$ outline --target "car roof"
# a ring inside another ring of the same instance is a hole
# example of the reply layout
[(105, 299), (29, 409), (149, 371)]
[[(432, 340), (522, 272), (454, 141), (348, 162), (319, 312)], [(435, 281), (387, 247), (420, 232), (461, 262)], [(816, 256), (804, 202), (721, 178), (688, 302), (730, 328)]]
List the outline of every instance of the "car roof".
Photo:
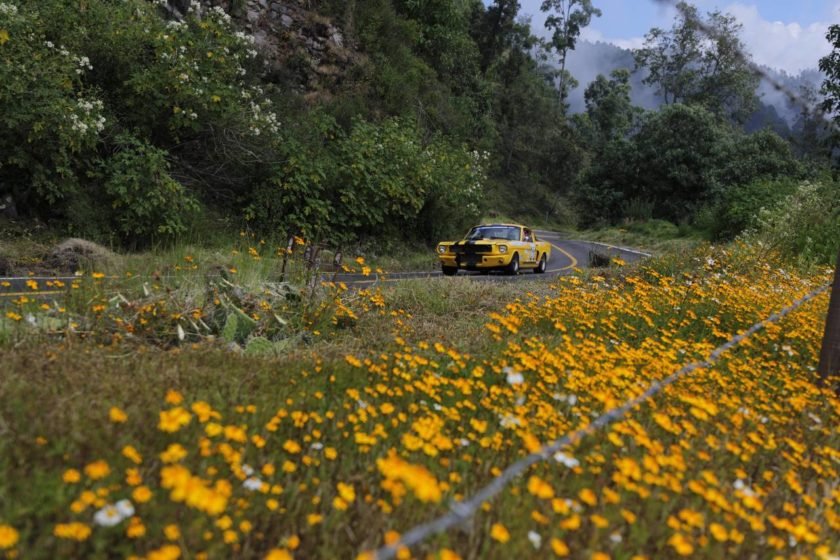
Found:
[(526, 227), (520, 224), (502, 223), (490, 223), (486, 224), (481, 224), (473, 227)]

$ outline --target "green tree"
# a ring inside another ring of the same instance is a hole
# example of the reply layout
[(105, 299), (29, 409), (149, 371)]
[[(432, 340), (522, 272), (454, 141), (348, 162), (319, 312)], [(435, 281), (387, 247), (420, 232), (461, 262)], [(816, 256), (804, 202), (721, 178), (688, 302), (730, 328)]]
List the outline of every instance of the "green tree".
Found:
[(569, 89), (574, 87), (575, 82), (566, 69), (566, 64), (568, 52), (574, 50), (582, 29), (589, 25), (593, 16), (600, 17), (603, 13), (593, 5), (591, 0), (542, 0), (541, 11), (551, 14), (547, 17), (545, 27), (552, 32), (550, 47), (556, 52), (559, 62), (559, 69), (557, 74), (558, 86), (562, 103), (567, 98)]
[(666, 104), (680, 103), (701, 105), (716, 115), (742, 123), (757, 105), (756, 89), (759, 79), (751, 70), (744, 46), (738, 35), (742, 27), (733, 16), (716, 11), (708, 13), (705, 19), (701, 18), (696, 7), (681, 1), (678, 5), (678, 14), (670, 31), (654, 28), (647, 33), (644, 46), (634, 52), (637, 68), (647, 72), (643, 83), (654, 86)]
[(576, 122), (588, 142), (590, 149), (597, 150), (607, 142), (627, 134), (640, 114), (640, 110), (632, 105), (631, 98), (630, 72), (625, 69), (617, 69), (612, 72), (609, 78), (603, 75), (598, 75), (594, 81), (589, 84), (584, 93), (586, 112), (577, 117)]
[(804, 168), (793, 152), (792, 144), (768, 128), (748, 135), (733, 129), (721, 152), (722, 156), (715, 171), (715, 183), (725, 190), (750, 183), (758, 179), (767, 180), (779, 180), (783, 178), (800, 179), (804, 177)]
[[(825, 97), (822, 107), (832, 120), (834, 125), (830, 137), (830, 145), (835, 154), (840, 145), (840, 99), (840, 24), (836, 24), (829, 27), (826, 38), (832, 46), (832, 51), (819, 61), (819, 67), (826, 77), (821, 88), (821, 92)], [(839, 160), (835, 159), (835, 164)]]
[(498, 60), (511, 49), (515, 48), (518, 32), (522, 25), (517, 22), (521, 3), (517, 0), (495, 0), (485, 11), (478, 10), (478, 15), (474, 18), (472, 35), (480, 51), (482, 71), (486, 73), (492, 64)]

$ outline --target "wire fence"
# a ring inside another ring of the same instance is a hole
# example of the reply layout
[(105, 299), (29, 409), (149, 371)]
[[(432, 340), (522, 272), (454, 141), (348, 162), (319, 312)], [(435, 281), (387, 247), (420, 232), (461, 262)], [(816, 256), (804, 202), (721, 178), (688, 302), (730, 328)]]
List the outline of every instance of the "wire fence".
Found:
[[(469, 499), (453, 503), (449, 512), (433, 520), (416, 526), (404, 533), (398, 541), (374, 551), (375, 558), (382, 560), (393, 558), (401, 547), (411, 547), (470, 519), (480, 508), (482, 504), (497, 495), (512, 481), (532, 466), (549, 458), (556, 452), (609, 425), (622, 418), (633, 409), (684, 377), (700, 369), (708, 369), (719, 361), (722, 355), (770, 324), (777, 322), (809, 301), (829, 290), (831, 286), (826, 284), (764, 320), (755, 324), (744, 332), (735, 336), (714, 350), (705, 360), (689, 364), (665, 378), (650, 385), (643, 393), (604, 413), (588, 425), (571, 432), (514, 463)], [(805, 115), (813, 115), (835, 133), (840, 132), (840, 128), (820, 106), (811, 103), (798, 92), (792, 90), (752, 60), (751, 56), (739, 49), (737, 55), (753, 74), (787, 97), (790, 102), (804, 111)], [(713, 40), (719, 38), (716, 30), (691, 14), (687, 7), (676, 0), (652, 0), (658, 4), (675, 8), (686, 18), (691, 18), (704, 35)]]
[(604, 413), (588, 425), (569, 433), (509, 466), (498, 476), (468, 499), (452, 503), (449, 512), (433, 520), (416, 526), (404, 533), (398, 541), (375, 551), (374, 555), (377, 560), (387, 560), (393, 558), (401, 548), (414, 546), (437, 534), (441, 533), (470, 519), (480, 509), (482, 504), (496, 496), (512, 481), (532, 466), (549, 458), (555, 453), (604, 427), (609, 425), (622, 418), (633, 409), (684, 377), (700, 369), (708, 369), (718, 362), (724, 354), (767, 326), (779, 321), (809, 301), (829, 290), (830, 285), (826, 284), (797, 300), (787, 307), (762, 320), (718, 347), (704, 360), (688, 364), (660, 381), (651, 384), (643, 393)]

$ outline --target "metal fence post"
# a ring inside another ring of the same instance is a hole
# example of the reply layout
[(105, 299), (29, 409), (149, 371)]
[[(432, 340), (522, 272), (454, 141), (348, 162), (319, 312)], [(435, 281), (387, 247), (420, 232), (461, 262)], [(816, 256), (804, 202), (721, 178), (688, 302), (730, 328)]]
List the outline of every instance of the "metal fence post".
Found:
[[(840, 252), (835, 267), (834, 281), (831, 293), (818, 369), (820, 384), (824, 386), (830, 376), (840, 374)], [(840, 396), (840, 383), (834, 389)]]

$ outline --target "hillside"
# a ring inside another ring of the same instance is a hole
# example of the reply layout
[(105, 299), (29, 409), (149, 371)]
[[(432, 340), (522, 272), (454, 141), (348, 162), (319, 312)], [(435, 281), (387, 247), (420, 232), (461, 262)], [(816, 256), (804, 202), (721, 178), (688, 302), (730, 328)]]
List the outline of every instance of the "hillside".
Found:
[[(4, 3), (0, 193), (5, 215), (128, 250), (170, 244), (184, 238), (220, 239), (244, 229), (266, 236), (313, 238), (334, 245), (428, 244), (460, 233), (484, 214), (568, 228), (659, 218), (686, 224), (709, 238), (730, 237), (750, 224), (727, 220), (725, 208), (738, 189), (759, 182), (817, 180), (832, 163), (825, 133), (815, 121), (798, 122), (790, 107), (755, 104), (762, 87), (736, 59), (724, 78), (699, 73), (694, 93), (665, 107), (659, 103), (643, 69), (626, 76), (613, 70), (632, 67), (631, 54), (606, 44), (582, 43), (569, 53), (567, 71), (581, 84), (567, 98), (557, 87), (560, 50), (541, 43), (506, 1), (487, 6), (478, 0), (436, 3), (434, 8), (395, 0), (270, 2), (97, 1), (69, 5), (58, 0)], [(707, 134), (670, 139), (661, 126), (686, 109)], [(687, 171), (676, 178), (663, 160), (642, 155), (656, 142), (655, 153), (695, 153), (681, 162)], [(793, 87), (816, 76), (780, 77)]]
[[(581, 41), (569, 57), (568, 65), (571, 72), (581, 85), (572, 91), (569, 98), (570, 109), (573, 113), (585, 111), (584, 90), (599, 74), (608, 75), (616, 69), (625, 69), (634, 71), (636, 66), (632, 51), (608, 43)], [(784, 93), (776, 90), (770, 83), (763, 81), (758, 86), (759, 108), (746, 120), (745, 127), (746, 132), (754, 132), (768, 126), (781, 135), (786, 137), (801, 133), (801, 109), (792, 104)], [(816, 67), (816, 61), (813, 69), (806, 70), (795, 76), (769, 67), (764, 67), (763, 71), (775, 82), (781, 84), (789, 91), (800, 93), (804, 88), (813, 92), (818, 91), (825, 77)], [(643, 70), (634, 72), (631, 82), (631, 101), (633, 105), (651, 110), (658, 109), (664, 101), (658, 96), (654, 87), (643, 83), (646, 74)]]
[[(681, 3), (672, 29), (660, 32), (640, 53), (575, 42), (597, 9), (592, 3), (550, 0), (552, 42), (537, 39), (513, 0), (0, 0), (0, 559), (75, 558), (144, 560), (463, 559), (571, 558), (585, 560), (810, 558), (836, 560), (840, 551), (840, 355), (840, 270), (840, 134), (840, 24), (826, 34), (834, 50), (819, 61), (822, 89), (794, 108), (760, 102), (761, 88), (731, 17)], [(476, 228), (464, 243), (444, 243), (483, 221), (527, 224)], [(779, 77), (792, 87), (817, 76)]]

